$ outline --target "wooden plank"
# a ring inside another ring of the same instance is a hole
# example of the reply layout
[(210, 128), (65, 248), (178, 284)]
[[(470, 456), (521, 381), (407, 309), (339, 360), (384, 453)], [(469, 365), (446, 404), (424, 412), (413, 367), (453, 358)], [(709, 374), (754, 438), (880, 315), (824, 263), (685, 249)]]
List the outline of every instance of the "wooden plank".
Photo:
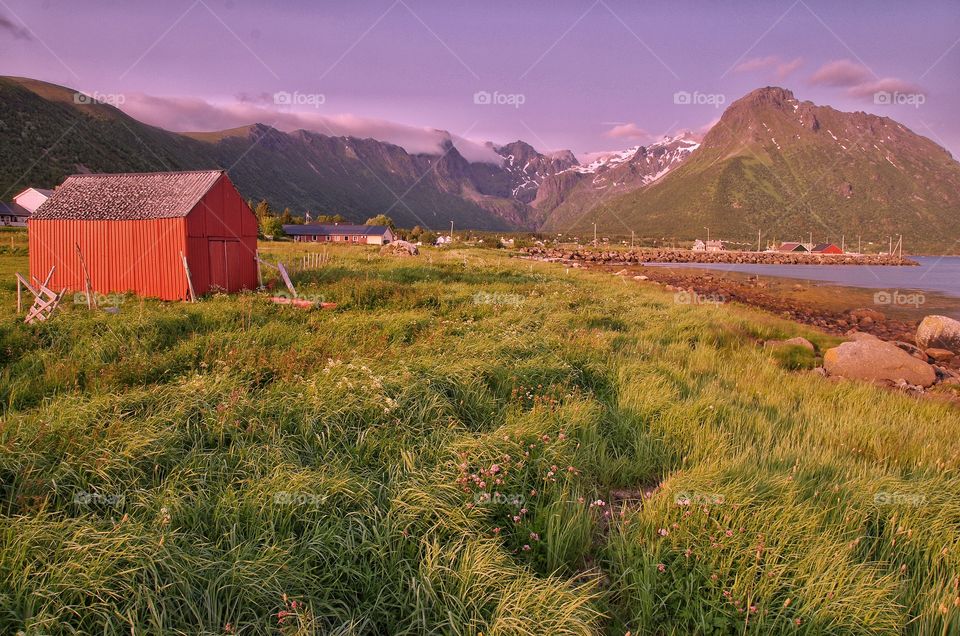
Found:
[(196, 298), (195, 294), (192, 280), (188, 263), (186, 257), (181, 250), (180, 254), (182, 261), (184, 270), (186, 275), (191, 302), (195, 302)]
[(84, 279), (86, 297), (88, 310), (92, 310), (96, 306), (93, 298), (92, 297), (92, 287), (89, 274), (86, 265), (82, 252), (79, 245), (75, 243), (76, 250), (80, 261)]
[(278, 268), (280, 272), (282, 278), (285, 284), (293, 297), (294, 298), (298, 298), (298, 295), (288, 275), (287, 271), (283, 265), (282, 262), (278, 262)]

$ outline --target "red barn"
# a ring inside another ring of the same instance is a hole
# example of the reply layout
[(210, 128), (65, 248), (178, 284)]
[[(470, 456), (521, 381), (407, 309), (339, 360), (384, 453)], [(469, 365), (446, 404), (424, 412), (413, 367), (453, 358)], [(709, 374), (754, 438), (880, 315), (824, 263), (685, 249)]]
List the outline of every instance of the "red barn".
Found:
[(182, 256), (187, 260), (195, 293), (199, 296), (215, 288), (232, 292), (257, 287), (257, 219), (223, 170), (161, 173), (71, 175), (31, 217), (28, 223), (30, 275), (42, 281), (53, 266), (57, 266), (49, 288), (85, 291), (83, 268), (77, 248), (81, 251), (94, 292), (103, 294), (128, 292), (168, 300), (189, 299), (189, 287)]

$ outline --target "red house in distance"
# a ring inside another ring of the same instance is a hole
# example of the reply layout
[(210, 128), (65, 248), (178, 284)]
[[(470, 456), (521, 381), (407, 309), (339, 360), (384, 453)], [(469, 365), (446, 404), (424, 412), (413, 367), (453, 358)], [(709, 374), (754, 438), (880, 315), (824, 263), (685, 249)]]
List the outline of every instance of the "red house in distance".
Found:
[(83, 268), (78, 250), (83, 254), (93, 293), (130, 293), (167, 300), (186, 300), (190, 295), (184, 257), (189, 267), (195, 295), (218, 289), (230, 292), (257, 287), (256, 259), (257, 219), (223, 170), (182, 172), (80, 175), (70, 176), (28, 221), (30, 275), (42, 281), (52, 267), (56, 266), (49, 288), (85, 291)]
[(834, 244), (830, 243), (822, 243), (817, 245), (810, 251), (814, 253), (827, 254), (842, 254), (844, 253), (842, 249)]

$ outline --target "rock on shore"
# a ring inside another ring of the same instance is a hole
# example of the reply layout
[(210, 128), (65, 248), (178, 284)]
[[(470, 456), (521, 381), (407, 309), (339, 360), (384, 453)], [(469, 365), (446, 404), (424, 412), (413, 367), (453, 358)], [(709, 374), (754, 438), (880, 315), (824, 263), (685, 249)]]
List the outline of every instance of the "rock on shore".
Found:
[(868, 336), (844, 343), (827, 351), (824, 356), (824, 368), (828, 374), (847, 378), (871, 381), (883, 381), (895, 383), (902, 381), (914, 386), (929, 387), (937, 381), (937, 371), (930, 365), (891, 343), (882, 341), (872, 336)]
[(925, 317), (917, 328), (916, 339), (917, 345), (924, 349), (941, 349), (948, 350), (956, 354), (960, 354), (960, 322), (951, 318), (939, 315), (931, 315)]

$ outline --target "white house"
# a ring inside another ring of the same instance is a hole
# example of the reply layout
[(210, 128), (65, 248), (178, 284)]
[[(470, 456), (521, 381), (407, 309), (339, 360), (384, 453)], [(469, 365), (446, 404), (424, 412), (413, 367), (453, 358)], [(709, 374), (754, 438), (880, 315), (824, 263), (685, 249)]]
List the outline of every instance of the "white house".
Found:
[(31, 213), (35, 212), (43, 203), (53, 195), (53, 191), (48, 189), (32, 188), (25, 189), (14, 197), (14, 202)]
[(706, 244), (701, 239), (695, 240), (691, 249), (694, 251), (706, 251)]

